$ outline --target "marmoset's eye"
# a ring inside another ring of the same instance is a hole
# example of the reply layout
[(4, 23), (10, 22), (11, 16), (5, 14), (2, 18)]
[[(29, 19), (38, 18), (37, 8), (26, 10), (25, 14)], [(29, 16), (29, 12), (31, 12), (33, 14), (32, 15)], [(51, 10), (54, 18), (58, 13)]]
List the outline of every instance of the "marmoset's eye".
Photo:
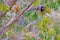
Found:
[(45, 7), (43, 6), (41, 6), (40, 10), (42, 13), (45, 9)]
[(41, 5), (40, 5), (35, 9), (41, 11), (42, 13), (45, 9), (45, 6)]

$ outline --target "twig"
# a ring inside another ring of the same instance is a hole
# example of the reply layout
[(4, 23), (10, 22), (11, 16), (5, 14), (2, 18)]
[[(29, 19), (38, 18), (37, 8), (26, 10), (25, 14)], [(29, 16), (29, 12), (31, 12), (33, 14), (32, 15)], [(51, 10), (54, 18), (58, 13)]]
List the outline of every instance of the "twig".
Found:
[[(23, 15), (24, 15), (27, 10), (28, 12), (28, 10), (34, 2), (34, 1), (30, 3), (18, 16), (16, 16), (10, 20), (7, 24), (3, 26), (4, 27), (0, 29), (2, 29), (1, 32), (3, 33), (4, 30), (8, 31), (7, 30), (8, 30), (10, 25), (19, 18)], [(2, 34), (1, 38), (3, 36)], [(8, 29), (6, 29), (6, 28), (7, 28)], [(5, 33), (5, 32), (4, 31), (4, 33)]]

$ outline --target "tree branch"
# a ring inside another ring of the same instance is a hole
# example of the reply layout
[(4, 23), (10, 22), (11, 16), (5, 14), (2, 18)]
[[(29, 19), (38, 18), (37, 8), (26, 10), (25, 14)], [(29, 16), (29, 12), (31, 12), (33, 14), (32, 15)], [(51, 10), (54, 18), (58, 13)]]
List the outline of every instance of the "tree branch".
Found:
[[(1, 28), (1, 32), (0, 33), (4, 33), (9, 29), (9, 26), (15, 21), (19, 18), (23, 16), (24, 15), (27, 10), (28, 12), (28, 10), (34, 2), (35, 1), (31, 2), (24, 10), (21, 11), (23, 12), (18, 12), (21, 14), (14, 16), (16, 17), (12, 17), (12, 19), (5, 25)], [(4, 35), (0, 34), (2, 36), (0, 38)], [(4, 30), (5, 32), (3, 32)], [(5, 30), (6, 30), (6, 31), (5, 31)]]

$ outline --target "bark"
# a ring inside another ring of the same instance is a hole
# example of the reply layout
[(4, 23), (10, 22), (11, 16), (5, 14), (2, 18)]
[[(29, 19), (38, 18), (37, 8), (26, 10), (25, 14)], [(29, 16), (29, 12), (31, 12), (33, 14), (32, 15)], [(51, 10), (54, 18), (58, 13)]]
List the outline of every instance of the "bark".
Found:
[(1, 32), (0, 36), (1, 34), (0, 38), (2, 38), (3, 34), (8, 30), (11, 24), (19, 18), (23, 16), (24, 16), (25, 12), (28, 11), (28, 10), (34, 2), (35, 1), (31, 2), (24, 10), (21, 11), (23, 12), (19, 12), (20, 14), (14, 17), (13, 16), (11, 20), (9, 20), (9, 22), (5, 25), (1, 27), (3, 28), (0, 28), (0, 32), (1, 30), (0, 34)]

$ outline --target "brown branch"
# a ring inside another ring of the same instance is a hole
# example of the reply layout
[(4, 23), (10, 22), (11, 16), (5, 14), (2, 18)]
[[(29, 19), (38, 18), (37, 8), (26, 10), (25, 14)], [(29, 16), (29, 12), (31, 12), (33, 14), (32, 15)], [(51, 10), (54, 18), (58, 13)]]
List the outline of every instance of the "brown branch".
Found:
[[(23, 16), (21, 15), (24, 15), (27, 10), (28, 12), (28, 10), (34, 2), (34, 1), (30, 3), (21, 13), (19, 11), (20, 14), (19, 15), (12, 18), (7, 24), (2, 27), (4, 28), (1, 28), (1, 33), (4, 33), (9, 29), (9, 26), (15, 21), (19, 18)], [(0, 38), (4, 35), (0, 34), (2, 36)], [(4, 30), (5, 32), (3, 32)], [(6, 31), (5, 31), (5, 30), (6, 30)]]
[(0, 20), (4, 14), (3, 11), (0, 11)]
[(14, 17), (5, 25), (4, 26), (4, 27), (8, 27), (10, 25), (19, 18), (23, 15), (24, 15), (27, 10), (28, 12), (28, 10), (31, 6), (33, 3), (32, 1), (31, 4), (26, 7), (21, 13), (19, 11), (20, 14), (19, 15)]
[[(9, 7), (10, 6), (11, 9), (12, 7), (16, 2), (18, 0), (6, 0), (5, 4), (6, 3)], [(0, 11), (0, 19), (8, 12), (7, 9), (5, 13), (2, 11)]]

